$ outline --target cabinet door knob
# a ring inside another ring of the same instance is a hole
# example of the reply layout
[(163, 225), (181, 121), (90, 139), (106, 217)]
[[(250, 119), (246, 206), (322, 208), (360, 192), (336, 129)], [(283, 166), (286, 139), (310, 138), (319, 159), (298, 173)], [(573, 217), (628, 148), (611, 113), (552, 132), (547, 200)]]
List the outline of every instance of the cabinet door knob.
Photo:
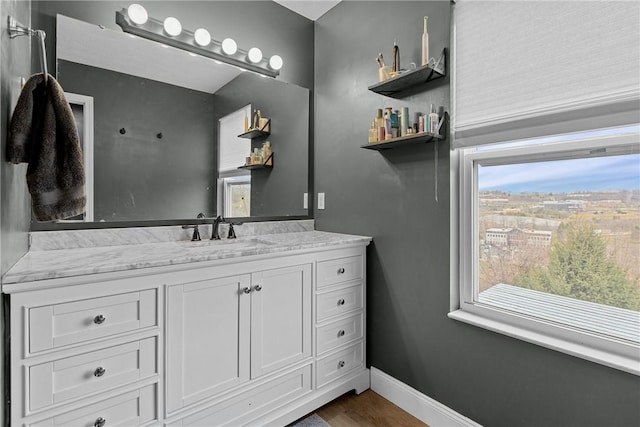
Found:
[(338, 337), (343, 337), (345, 335), (345, 331), (343, 330), (339, 330), (337, 334)]
[(99, 367), (95, 369), (94, 374), (95, 377), (101, 377), (105, 374), (106, 370), (102, 367)]
[(256, 285), (255, 287), (255, 291), (259, 292), (260, 291), (262, 290), (262, 286), (260, 285)]
[(339, 369), (344, 367), (345, 366), (345, 362), (341, 360), (340, 362), (339, 360), (338, 367)]
[(102, 418), (104, 417), (99, 417), (94, 423), (94, 427), (102, 427), (106, 425), (106, 419)]
[(337, 271), (338, 274), (343, 274), (345, 273), (345, 269), (344, 267), (340, 267)]
[(105, 322), (106, 321), (106, 317), (105, 317), (101, 314), (100, 314), (94, 317), (93, 321), (96, 324), (101, 324)]
[(245, 287), (243, 290), (244, 293), (247, 294), (251, 293), (251, 288), (249, 287)]
[(341, 298), (341, 299), (338, 300), (337, 303), (338, 306), (343, 306), (345, 304), (345, 300)]

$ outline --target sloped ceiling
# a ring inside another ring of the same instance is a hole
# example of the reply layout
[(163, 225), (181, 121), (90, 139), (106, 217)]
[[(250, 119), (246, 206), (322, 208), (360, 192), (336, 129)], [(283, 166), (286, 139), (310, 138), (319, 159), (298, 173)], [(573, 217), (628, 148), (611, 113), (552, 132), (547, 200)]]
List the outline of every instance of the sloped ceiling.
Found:
[(287, 8), (311, 20), (315, 21), (340, 2), (342, 0), (274, 0), (274, 1)]

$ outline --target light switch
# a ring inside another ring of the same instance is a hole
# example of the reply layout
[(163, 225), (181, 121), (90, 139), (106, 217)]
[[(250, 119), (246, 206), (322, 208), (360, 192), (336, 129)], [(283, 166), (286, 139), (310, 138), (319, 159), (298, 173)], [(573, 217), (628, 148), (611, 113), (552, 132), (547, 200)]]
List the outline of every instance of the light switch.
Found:
[(325, 209), (325, 194), (323, 191), (322, 193), (318, 193), (318, 209)]
[(303, 198), (303, 207), (304, 209), (308, 209), (308, 193), (304, 193)]

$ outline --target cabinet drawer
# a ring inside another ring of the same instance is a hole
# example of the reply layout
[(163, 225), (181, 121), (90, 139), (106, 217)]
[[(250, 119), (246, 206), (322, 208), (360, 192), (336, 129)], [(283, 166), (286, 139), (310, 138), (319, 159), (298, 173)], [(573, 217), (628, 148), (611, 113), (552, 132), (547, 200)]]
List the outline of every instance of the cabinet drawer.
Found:
[(360, 342), (336, 353), (325, 357), (321, 359), (316, 363), (317, 383), (317, 388), (325, 384), (340, 377), (357, 368), (362, 367), (364, 363), (363, 358), (363, 343)]
[(320, 354), (344, 344), (362, 338), (363, 332), (363, 318), (362, 313), (358, 315), (336, 321), (317, 328), (316, 341), (316, 348), (317, 354)]
[(359, 284), (328, 292), (318, 293), (316, 301), (316, 318), (318, 322), (328, 318), (334, 316), (354, 310), (363, 308), (363, 286), (361, 282)]
[(363, 260), (361, 255), (348, 257), (318, 262), (317, 267), (317, 283), (319, 288), (325, 286), (363, 278)]
[(202, 426), (243, 425), (274, 408), (279, 407), (301, 397), (311, 391), (311, 365), (309, 365), (258, 386), (236, 397), (231, 398), (199, 413), (193, 415), (168, 425), (172, 426), (184, 426), (195, 427)]
[(157, 374), (156, 352), (157, 347), (156, 338), (152, 337), (143, 340), (125, 344), (29, 367), (28, 372), (29, 396), (29, 410), (33, 411), (72, 399), (86, 396), (131, 383), (137, 380)]
[(36, 426), (59, 426), (92, 427), (103, 425), (108, 427), (115, 426), (138, 426), (157, 419), (157, 396), (156, 385), (154, 384), (140, 389), (107, 399), (103, 401), (55, 416), (29, 425)]
[(29, 352), (34, 353), (49, 349), (56, 348), (152, 326), (157, 325), (156, 298), (156, 289), (143, 291), (39, 307), (29, 308), (28, 313), (29, 326), (28, 331)]

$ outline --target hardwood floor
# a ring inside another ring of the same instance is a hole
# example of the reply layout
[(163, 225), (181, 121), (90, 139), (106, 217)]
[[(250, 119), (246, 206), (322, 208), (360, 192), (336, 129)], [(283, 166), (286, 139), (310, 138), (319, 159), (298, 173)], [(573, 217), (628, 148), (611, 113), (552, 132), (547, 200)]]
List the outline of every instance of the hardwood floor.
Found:
[(359, 395), (352, 393), (348, 393), (323, 406), (314, 412), (317, 414), (333, 427), (409, 427), (428, 426), (408, 413), (382, 397), (371, 390), (368, 390)]

